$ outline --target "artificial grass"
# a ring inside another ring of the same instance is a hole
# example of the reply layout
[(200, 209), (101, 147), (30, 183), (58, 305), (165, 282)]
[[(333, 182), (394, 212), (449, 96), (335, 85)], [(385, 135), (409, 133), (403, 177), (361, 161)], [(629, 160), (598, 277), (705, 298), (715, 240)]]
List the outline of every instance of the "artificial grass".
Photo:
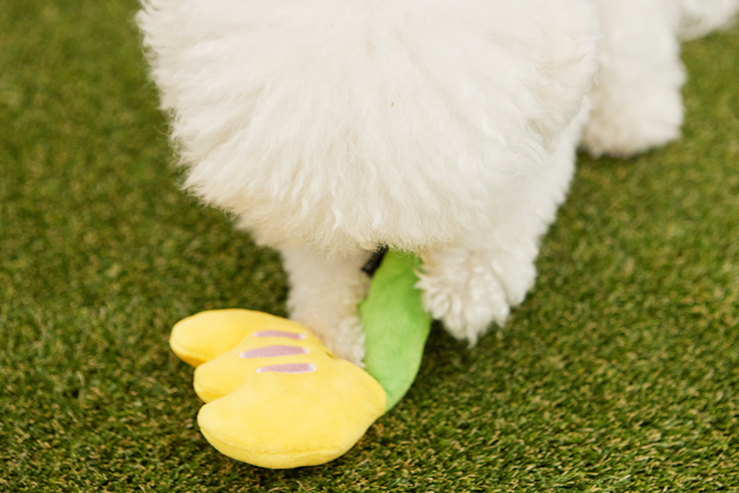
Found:
[(501, 333), (490, 333), (471, 350), (434, 327), (416, 384), (396, 408), (379, 420), (348, 455), (325, 466), (287, 471), (265, 471), (221, 457), (198, 433), (195, 417), (200, 405), (191, 387), (191, 370), (168, 351), (167, 338), (172, 323), (199, 310), (240, 306), (284, 315), (286, 280), (277, 256), (234, 230), (228, 218), (180, 192), (154, 88), (148, 83), (132, 17), (137, 7), (135, 1), (5, 0), (0, 22), (0, 491), (11, 491), (469, 491), (739, 491), (739, 66), (739, 32), (720, 33), (686, 45), (683, 56), (692, 76), (685, 89), (687, 113), (683, 140), (631, 160), (582, 158), (569, 200), (542, 246), (537, 286)]

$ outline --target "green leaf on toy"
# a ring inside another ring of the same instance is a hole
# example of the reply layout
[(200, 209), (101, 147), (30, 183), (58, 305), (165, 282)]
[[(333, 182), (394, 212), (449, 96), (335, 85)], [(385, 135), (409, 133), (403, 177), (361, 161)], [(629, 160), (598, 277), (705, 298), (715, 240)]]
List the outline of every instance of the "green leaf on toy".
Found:
[(406, 393), (414, 381), (420, 366), (426, 340), (428, 336), (432, 319), (424, 310), (420, 290), (415, 287), (418, 279), (415, 273), (421, 263), (417, 256), (401, 251), (389, 250), (373, 277), (368, 297), (358, 306), (365, 336), (365, 370), (376, 379), (385, 390), (387, 397), (387, 410), (391, 409)]

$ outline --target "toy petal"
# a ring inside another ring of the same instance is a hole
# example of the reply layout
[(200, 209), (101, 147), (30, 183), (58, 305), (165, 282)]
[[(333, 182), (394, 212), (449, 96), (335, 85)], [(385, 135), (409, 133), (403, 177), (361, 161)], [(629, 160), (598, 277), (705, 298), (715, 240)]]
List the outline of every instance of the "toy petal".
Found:
[(347, 361), (336, 359), (324, 352), (312, 362), (261, 366), (246, 377), (243, 384), (235, 391), (204, 406), (197, 417), (203, 435), (220, 452), (235, 459), (265, 468), (289, 468), (322, 464), (341, 456), (359, 440), (374, 421), (385, 412), (385, 394), (381, 386), (365, 371)]
[(304, 337), (304, 328), (298, 324), (276, 316), (261, 312), (242, 309), (226, 309), (220, 310), (205, 311), (181, 320), (173, 328), (170, 339), (170, 345), (177, 356), (190, 365), (196, 367), (220, 355), (236, 346), (244, 337), (248, 333), (258, 329), (264, 330), (269, 336), (271, 327), (282, 327), (282, 331), (288, 335), (301, 332), (297, 337)]

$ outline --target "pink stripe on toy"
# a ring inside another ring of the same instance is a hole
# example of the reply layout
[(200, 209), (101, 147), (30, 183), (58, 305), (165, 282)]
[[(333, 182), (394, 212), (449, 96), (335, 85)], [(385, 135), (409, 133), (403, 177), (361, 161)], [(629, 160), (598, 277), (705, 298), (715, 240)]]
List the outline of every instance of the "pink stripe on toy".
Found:
[(245, 351), (239, 354), (240, 357), (245, 359), (254, 358), (274, 357), (295, 355), (300, 354), (305, 354), (309, 353), (309, 350), (305, 348), (296, 346), (278, 345), (273, 345)]
[(317, 367), (311, 363), (292, 363), (288, 364), (274, 365), (258, 368), (257, 373), (271, 372), (291, 374), (311, 373), (316, 371)]
[(281, 337), (293, 339), (298, 340), (302, 340), (306, 338), (305, 334), (287, 332), (278, 330), (262, 330), (253, 334), (254, 337)]

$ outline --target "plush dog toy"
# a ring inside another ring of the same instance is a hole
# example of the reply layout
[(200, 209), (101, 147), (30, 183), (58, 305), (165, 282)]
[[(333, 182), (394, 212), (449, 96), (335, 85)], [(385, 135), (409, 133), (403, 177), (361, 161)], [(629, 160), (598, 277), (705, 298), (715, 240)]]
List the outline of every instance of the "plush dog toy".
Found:
[(259, 312), (235, 309), (204, 312), (181, 321), (174, 327), (170, 341), (172, 349), (184, 362), (196, 367), (194, 387), (199, 397), (206, 403), (198, 417), (200, 428), (210, 443), (225, 455), (254, 465), (271, 468), (288, 468), (321, 464), (340, 456), (355, 444), (374, 421), (397, 403), (409, 388), (417, 373), (431, 320), (423, 310), (420, 293), (415, 287), (418, 258), (390, 251), (375, 274), (369, 295), (360, 308), (366, 339), (365, 369), (335, 357), (306, 328), (295, 322)]
[[(291, 319), (305, 327), (241, 312), (202, 314), (179, 325), (172, 339), (176, 350), (192, 363), (214, 358), (197, 369), (196, 389), (208, 401), (199, 418), (206, 436), (228, 454), (273, 467), (315, 463), (344, 451), (398, 395), (384, 387), (399, 367), (406, 376), (416, 362), (390, 356), (408, 344), (417, 359), (422, 344), (404, 338), (422, 339), (411, 316), (407, 327), (371, 322), (375, 317), (394, 322), (379, 309), (357, 310), (374, 287), (360, 269), (380, 245), (417, 254), (420, 305), (456, 337), (474, 342), (493, 323), (504, 324), (512, 307), (521, 303), (534, 282), (539, 243), (565, 197), (573, 173), (578, 145), (595, 154), (631, 155), (678, 138), (683, 115), (680, 90), (686, 76), (679, 57), (680, 40), (700, 36), (726, 23), (737, 11), (739, 0), (273, 0), (144, 0), (138, 21), (164, 110), (171, 116), (172, 136), (187, 171), (186, 188), (206, 202), (230, 213), (258, 242), (280, 250), (291, 287), (288, 304)], [(313, 380), (312, 400), (324, 400), (332, 385), (360, 408), (346, 423), (291, 386)], [(286, 409), (300, 405), (316, 423), (333, 422), (343, 430), (330, 441), (321, 426), (297, 432)], [(277, 439), (273, 419), (291, 431)], [(250, 420), (269, 431), (258, 437)], [(377, 357), (387, 374), (371, 369)], [(329, 353), (354, 364), (333, 361)], [(403, 339), (391, 339), (398, 329)]]

